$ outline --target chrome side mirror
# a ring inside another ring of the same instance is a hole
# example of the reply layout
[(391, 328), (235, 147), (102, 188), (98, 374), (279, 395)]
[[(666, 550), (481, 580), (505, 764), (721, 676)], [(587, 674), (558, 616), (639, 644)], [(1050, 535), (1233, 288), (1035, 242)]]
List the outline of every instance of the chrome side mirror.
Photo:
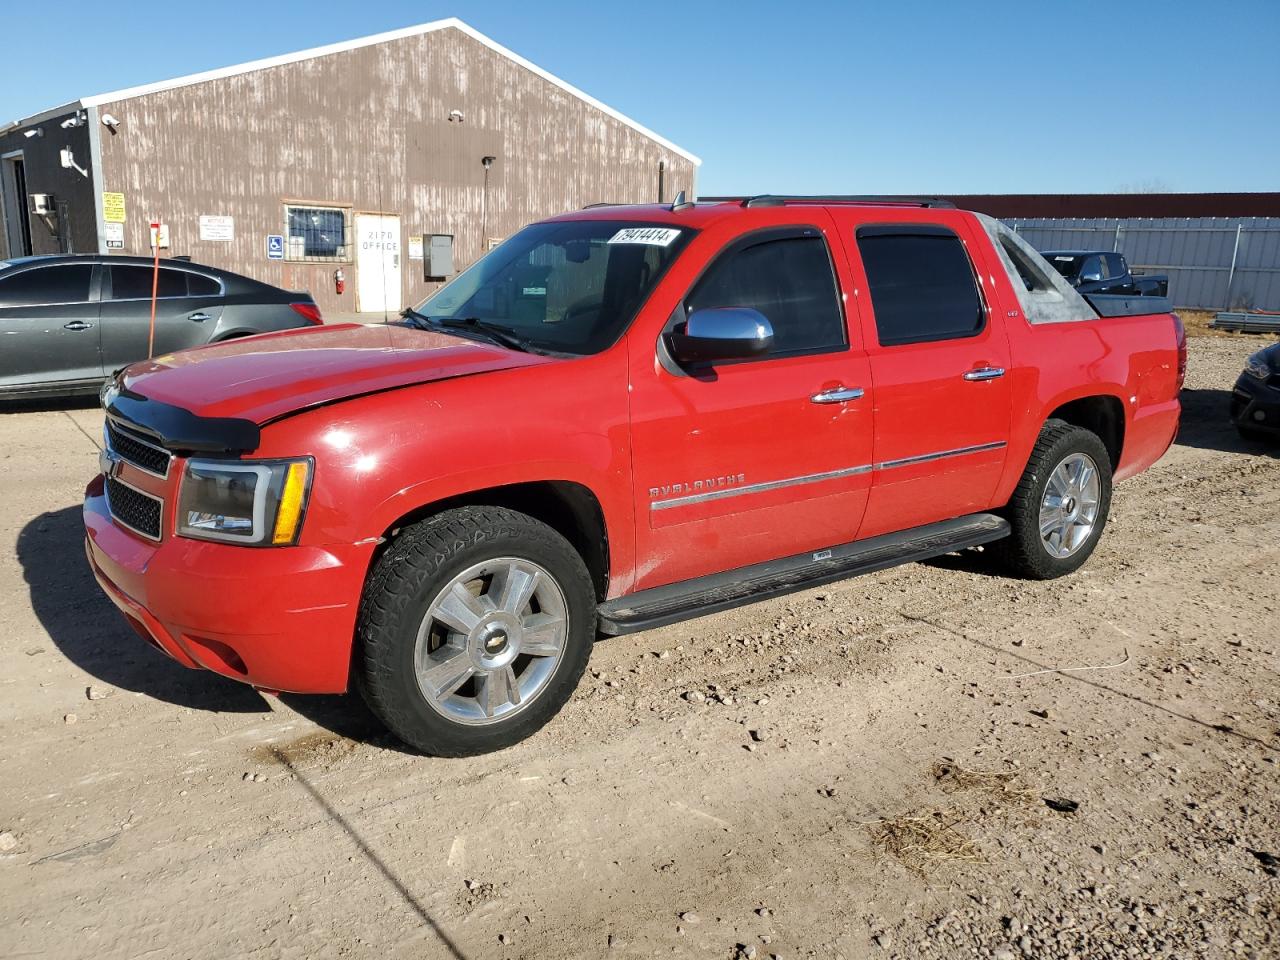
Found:
[(719, 307), (694, 310), (682, 328), (667, 334), (671, 355), (680, 364), (703, 363), (761, 356), (769, 351), (773, 342), (773, 330), (766, 317), (754, 309), (742, 307)]

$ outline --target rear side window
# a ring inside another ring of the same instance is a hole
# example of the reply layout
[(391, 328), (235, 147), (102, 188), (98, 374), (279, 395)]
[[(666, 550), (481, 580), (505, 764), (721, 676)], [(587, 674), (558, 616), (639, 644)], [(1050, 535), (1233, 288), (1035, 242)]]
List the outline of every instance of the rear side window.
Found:
[(686, 299), (687, 312), (714, 307), (750, 307), (767, 317), (774, 331), (774, 346), (765, 358), (840, 348), (847, 343), (832, 265), (824, 239), (814, 236), (795, 236), (767, 239), (730, 249), (716, 260)]
[[(110, 270), (111, 276), (111, 300), (150, 299), (152, 295), (153, 277), (153, 269), (139, 266), (112, 266)], [(187, 275), (183, 272), (161, 268), (159, 274), (157, 296), (163, 298), (188, 296)]]
[(969, 257), (957, 235), (946, 228), (927, 225), (864, 226), (857, 231), (857, 243), (867, 276), (881, 345), (896, 345), (970, 337), (982, 331), (985, 315)]
[(89, 265), (67, 265), (34, 269), (0, 279), (0, 306), (36, 305), (47, 305), (88, 302), (93, 267)]
[(221, 288), (219, 282), (211, 278), (197, 274), (187, 274), (188, 289), (191, 296), (215, 296), (220, 294)]

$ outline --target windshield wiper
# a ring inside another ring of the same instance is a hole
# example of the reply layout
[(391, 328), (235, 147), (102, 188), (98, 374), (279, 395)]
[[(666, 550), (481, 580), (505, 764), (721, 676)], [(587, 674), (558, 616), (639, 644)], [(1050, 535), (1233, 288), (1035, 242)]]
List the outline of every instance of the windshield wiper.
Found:
[(400, 316), (407, 321), (414, 327), (419, 329), (428, 330), (432, 329), (434, 325), (431, 318), (411, 308), (406, 308), (401, 311)]
[(417, 325), (425, 322), (430, 328), (441, 329), (474, 331), (494, 343), (522, 352), (533, 352), (530, 342), (503, 326), (475, 317), (456, 318), (452, 317), (429, 317), (413, 310), (406, 310), (403, 314)]

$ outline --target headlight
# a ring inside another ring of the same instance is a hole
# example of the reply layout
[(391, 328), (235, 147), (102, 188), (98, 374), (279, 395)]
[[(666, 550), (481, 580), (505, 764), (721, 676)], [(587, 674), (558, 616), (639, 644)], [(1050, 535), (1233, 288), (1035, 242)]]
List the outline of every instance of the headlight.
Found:
[(178, 500), (177, 532), (180, 536), (250, 545), (293, 545), (297, 540), (306, 504), (314, 462), (306, 458), (286, 461), (247, 461), (189, 460), (183, 474)]
[(1271, 376), (1272, 372), (1263, 351), (1259, 351), (1250, 356), (1247, 360), (1244, 368), (1245, 372), (1259, 379), (1266, 380)]

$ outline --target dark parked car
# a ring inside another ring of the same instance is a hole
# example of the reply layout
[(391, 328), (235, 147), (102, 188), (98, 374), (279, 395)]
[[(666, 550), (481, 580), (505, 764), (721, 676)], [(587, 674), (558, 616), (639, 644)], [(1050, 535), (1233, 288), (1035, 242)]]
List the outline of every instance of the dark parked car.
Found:
[(1280, 343), (1274, 343), (1250, 356), (1232, 392), (1230, 412), (1231, 418), (1242, 436), (1248, 439), (1280, 439)]
[(1117, 252), (1068, 250), (1064, 251), (1045, 251), (1041, 255), (1082, 294), (1107, 294), (1127, 296), (1151, 296), (1168, 297), (1168, 279), (1166, 275), (1132, 273), (1123, 254)]
[[(0, 398), (96, 392), (105, 378), (129, 363), (147, 358), (154, 263), (151, 259), (120, 256), (54, 255), (0, 261)], [(320, 324), (320, 312), (309, 294), (286, 291), (236, 274), (175, 259), (161, 260), (158, 282), (154, 351), (156, 356), (189, 347), (264, 332)]]

